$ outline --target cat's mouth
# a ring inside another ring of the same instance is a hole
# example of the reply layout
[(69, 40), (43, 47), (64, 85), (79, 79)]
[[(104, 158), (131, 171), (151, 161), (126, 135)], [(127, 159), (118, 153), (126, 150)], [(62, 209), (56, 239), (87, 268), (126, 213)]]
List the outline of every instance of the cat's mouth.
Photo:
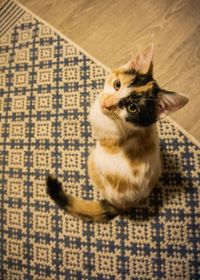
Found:
[(103, 107), (101, 107), (102, 113), (107, 116), (110, 117), (113, 115), (113, 110)]
[(103, 106), (101, 106), (101, 109), (102, 113), (111, 119), (116, 120), (118, 117), (119, 119), (119, 117), (116, 111), (117, 111), (117, 105), (113, 106), (108, 108)]
[(118, 123), (120, 122), (121, 124), (123, 121), (117, 112), (117, 107), (116, 105), (114, 109), (114, 107), (112, 108), (102, 108), (102, 111), (104, 115), (105, 115), (112, 120)]

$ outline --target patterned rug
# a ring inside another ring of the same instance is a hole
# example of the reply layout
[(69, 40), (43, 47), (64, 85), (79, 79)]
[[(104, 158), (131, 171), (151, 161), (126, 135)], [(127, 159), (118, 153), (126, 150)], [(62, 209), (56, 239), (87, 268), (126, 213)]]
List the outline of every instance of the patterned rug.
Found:
[(68, 39), (16, 2), (9, 0), (0, 8), (0, 126), (0, 246), (0, 280), (81, 279), (133, 279), (169, 279), (167, 280), (200, 279), (199, 210), (200, 148), (170, 121), (164, 121), (159, 124), (163, 165), (164, 170), (158, 185), (149, 198), (128, 216), (118, 217), (108, 223), (100, 224), (84, 222), (65, 214), (53, 204), (45, 192), (45, 177), (50, 172), (56, 174), (65, 184), (65, 188), (70, 194), (89, 199), (99, 199), (99, 195), (93, 188), (87, 174), (87, 160), (88, 154), (94, 143), (88, 118), (89, 106), (102, 88), (107, 69), (93, 59)]

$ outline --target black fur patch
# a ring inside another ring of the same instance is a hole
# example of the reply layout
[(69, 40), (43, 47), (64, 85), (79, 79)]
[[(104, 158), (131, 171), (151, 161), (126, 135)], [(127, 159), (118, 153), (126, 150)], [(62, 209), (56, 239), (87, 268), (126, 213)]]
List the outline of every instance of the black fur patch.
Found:
[(153, 81), (152, 75), (148, 74), (143, 74), (137, 73), (135, 77), (134, 77), (132, 81), (129, 85), (129, 87), (138, 86), (143, 86), (147, 84), (148, 82)]
[(53, 176), (49, 175), (47, 178), (46, 185), (47, 183), (47, 192), (52, 199), (53, 200), (63, 209), (67, 210), (68, 207), (71, 206), (70, 196), (66, 195), (63, 190), (62, 187), (61, 183), (55, 178)]
[(102, 214), (102, 219), (106, 221), (109, 220), (113, 219), (116, 216), (120, 214), (120, 211), (117, 209), (111, 204), (106, 200), (101, 200), (103, 201), (100, 201), (101, 206), (104, 211), (103, 216)]
[(155, 102), (151, 101), (147, 101), (146, 100), (145, 105), (139, 105), (140, 111), (134, 114), (128, 112), (128, 117), (127, 115), (126, 121), (133, 123), (138, 126), (146, 127), (156, 122), (157, 118), (156, 109), (157, 111)]

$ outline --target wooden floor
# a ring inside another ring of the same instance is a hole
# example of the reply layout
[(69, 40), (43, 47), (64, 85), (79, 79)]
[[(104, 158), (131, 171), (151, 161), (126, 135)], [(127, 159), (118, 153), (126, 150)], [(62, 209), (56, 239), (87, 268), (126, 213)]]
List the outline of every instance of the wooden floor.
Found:
[(154, 71), (154, 76), (161, 85), (167, 89), (181, 92), (186, 94), (190, 99), (190, 103), (184, 108), (178, 112), (171, 115), (174, 120), (193, 136), (200, 141), (200, 0), (149, 0), (145, 1), (137, 0), (95, 0), (91, 1), (83, 0), (47, 0), (43, 1), (39, 0), (19, 0), (23, 4), (36, 14), (51, 24), (107, 66), (112, 68), (124, 63), (133, 55), (151, 42), (155, 42)]

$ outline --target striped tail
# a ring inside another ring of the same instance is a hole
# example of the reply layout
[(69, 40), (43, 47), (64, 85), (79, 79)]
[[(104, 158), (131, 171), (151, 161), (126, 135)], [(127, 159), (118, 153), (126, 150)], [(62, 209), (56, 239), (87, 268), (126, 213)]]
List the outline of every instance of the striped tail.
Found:
[(68, 213), (72, 215), (83, 219), (89, 221), (93, 221), (104, 222), (112, 219), (116, 216), (120, 214), (120, 211), (113, 206), (108, 202), (105, 200), (99, 201), (95, 201), (83, 200), (73, 197), (70, 195), (66, 194), (63, 190), (61, 183), (55, 178), (53, 176), (49, 175), (47, 178), (47, 192), (51, 198), (53, 200), (54, 200), (57, 205), (63, 209)]

